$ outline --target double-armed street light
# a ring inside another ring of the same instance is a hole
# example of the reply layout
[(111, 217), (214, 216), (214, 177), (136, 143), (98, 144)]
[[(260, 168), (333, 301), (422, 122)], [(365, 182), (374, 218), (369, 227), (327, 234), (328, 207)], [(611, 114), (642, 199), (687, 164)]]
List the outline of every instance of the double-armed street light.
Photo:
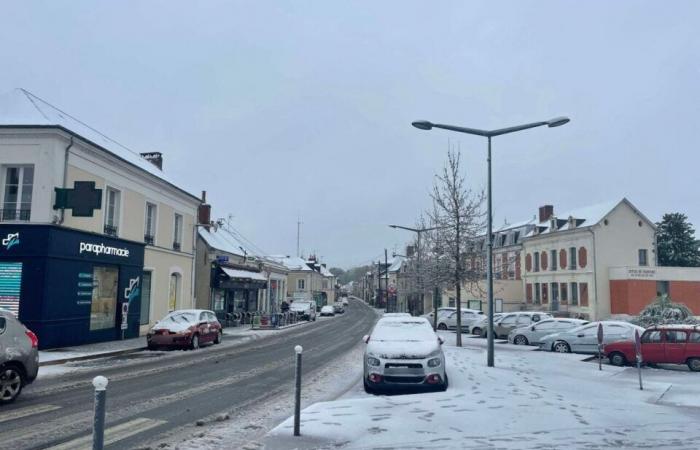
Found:
[(505, 128), (493, 130), (485, 130), (442, 124), (435, 124), (428, 121), (415, 121), (411, 124), (417, 128), (423, 130), (430, 130), (433, 128), (437, 128), (485, 137), (488, 139), (487, 167), (488, 174), (487, 185), (487, 239), (488, 243), (487, 252), (487, 285), (488, 307), (488, 340), (487, 363), (489, 367), (494, 367), (494, 342), (493, 319), (494, 312), (493, 291), (493, 262), (492, 205), (491, 168), (491, 139), (494, 137), (546, 125), (551, 128), (563, 125), (571, 120), (567, 117), (558, 117), (547, 121), (537, 122)]

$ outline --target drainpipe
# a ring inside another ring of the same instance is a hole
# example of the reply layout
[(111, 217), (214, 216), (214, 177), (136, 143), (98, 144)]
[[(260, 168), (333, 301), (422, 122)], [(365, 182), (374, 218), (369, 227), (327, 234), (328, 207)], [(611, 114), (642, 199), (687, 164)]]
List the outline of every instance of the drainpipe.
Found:
[[(587, 230), (591, 233), (593, 240), (593, 263), (594, 271), (593, 269), (594, 279), (595, 305), (596, 305), (596, 316), (599, 314), (598, 294), (597, 285), (597, 271), (596, 252), (595, 235), (593, 229)], [(600, 317), (596, 317), (594, 320), (600, 320)]]
[[(196, 274), (196, 253), (198, 232), (197, 225), (194, 223), (192, 237), (193, 240), (191, 262), (192, 267), (191, 272), (191, 278), (190, 282), (191, 286), (191, 298), (192, 308), (196, 308), (196, 288), (195, 284)], [(184, 224), (184, 216), (183, 218), (183, 226)]]
[[(66, 190), (67, 184), (67, 171), (69, 155), (70, 150), (74, 144), (74, 138), (75, 137), (71, 136), (69, 145), (65, 148), (64, 153), (64, 166), (63, 173), (62, 188)], [(62, 208), (60, 214), (60, 218), (58, 222), (59, 225), (64, 222), (65, 210), (66, 209)]]

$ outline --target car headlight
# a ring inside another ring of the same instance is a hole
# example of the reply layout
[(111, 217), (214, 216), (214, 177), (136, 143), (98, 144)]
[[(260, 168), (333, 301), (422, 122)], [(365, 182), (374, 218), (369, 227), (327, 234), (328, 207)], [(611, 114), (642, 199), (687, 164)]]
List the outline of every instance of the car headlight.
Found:
[(428, 367), (437, 367), (441, 365), (441, 359), (439, 358), (433, 358), (429, 360), (428, 359), (427, 365), (428, 363)]
[(375, 367), (380, 365), (380, 360), (376, 358), (372, 357), (367, 357), (367, 363), (369, 366), (373, 366)]

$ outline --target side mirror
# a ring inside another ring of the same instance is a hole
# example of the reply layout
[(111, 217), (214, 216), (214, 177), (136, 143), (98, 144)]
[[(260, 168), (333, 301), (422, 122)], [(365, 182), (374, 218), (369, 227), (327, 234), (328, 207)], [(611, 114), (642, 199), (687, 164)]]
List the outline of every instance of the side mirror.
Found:
[(365, 335), (365, 337), (364, 335), (362, 339), (363, 341), (363, 342), (367, 344), (368, 343), (370, 339), (370, 335)]
[(443, 338), (439, 336), (438, 339), (439, 344), (442, 345), (443, 345), (445, 341), (444, 340)]

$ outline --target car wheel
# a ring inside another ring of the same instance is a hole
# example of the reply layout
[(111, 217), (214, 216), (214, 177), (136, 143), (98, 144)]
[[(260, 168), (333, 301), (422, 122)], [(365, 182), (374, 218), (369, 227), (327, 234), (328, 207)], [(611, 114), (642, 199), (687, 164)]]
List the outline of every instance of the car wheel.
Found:
[(514, 339), (514, 341), (513, 341), (515, 345), (527, 345), (529, 344), (528, 340), (525, 336), (521, 335), (517, 335)]
[(154, 344), (149, 342), (147, 345), (148, 350), (152, 351), (157, 350), (158, 347)]
[(217, 332), (216, 338), (215, 336), (214, 344), (220, 344), (222, 341), (222, 332), (223, 331), (219, 330)]
[(700, 371), (700, 358), (692, 358), (688, 359), (687, 364), (690, 370), (692, 371), (696, 371), (696, 372)]
[(553, 347), (553, 351), (561, 353), (570, 353), (571, 351), (569, 344), (563, 341), (558, 341), (554, 343)]
[(199, 348), (199, 336), (198, 334), (194, 334), (191, 340), (191, 342), (190, 346), (192, 350), (195, 350)]
[(617, 366), (625, 366), (627, 363), (626, 357), (621, 353), (619, 352), (613, 352), (608, 357), (611, 364)]
[(481, 329), (477, 327), (476, 327), (472, 330), (472, 334), (477, 335), (481, 335)]
[(22, 389), (24, 382), (23, 377), (23, 373), (20, 368), (14, 365), (9, 365), (0, 368), (0, 404), (5, 404), (13, 402), (19, 395)]
[(442, 323), (438, 324), (438, 330), (447, 330), (447, 327), (445, 323)]

